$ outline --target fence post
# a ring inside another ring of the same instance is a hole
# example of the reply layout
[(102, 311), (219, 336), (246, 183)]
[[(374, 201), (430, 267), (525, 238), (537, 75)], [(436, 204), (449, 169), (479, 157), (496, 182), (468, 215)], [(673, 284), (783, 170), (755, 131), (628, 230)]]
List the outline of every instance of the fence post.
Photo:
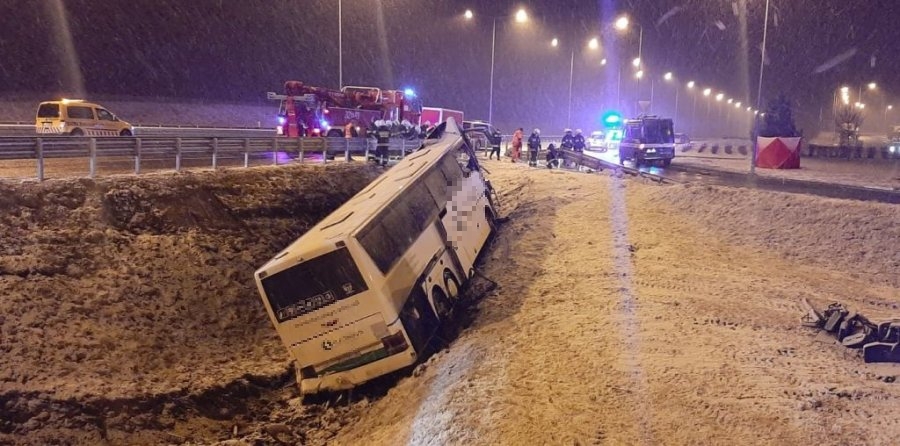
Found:
[(96, 175), (96, 138), (93, 137), (89, 139), (89, 177), (93, 179)]
[(329, 140), (324, 137), (319, 138), (319, 139), (322, 144), (322, 152), (323, 164), (327, 163), (328, 147), (328, 141)]
[(299, 163), (303, 164), (304, 160), (304, 146), (303, 142), (304, 138), (300, 137), (297, 138), (297, 142), (299, 157)]
[(176, 137), (176, 158), (175, 171), (179, 173), (181, 169), (182, 153), (182, 141), (181, 137)]
[(214, 136), (212, 143), (212, 147), (213, 151), (212, 156), (212, 167), (214, 170), (217, 169), (218, 146), (218, 138)]
[(352, 139), (344, 137), (345, 143), (345, 162), (350, 162), (351, 158), (350, 157), (350, 140)]
[(140, 174), (141, 166), (142, 146), (142, 142), (141, 138), (135, 138), (135, 165), (134, 167), (136, 175)]
[(249, 150), (250, 142), (249, 138), (245, 138), (244, 141), (244, 168), (248, 168), (249, 166)]
[(369, 158), (369, 148), (370, 140), (371, 139), (367, 138), (365, 140), (365, 161), (368, 162)]
[(38, 181), (44, 181), (44, 169), (43, 146), (43, 142), (42, 138), (37, 138), (36, 143), (37, 170)]
[(273, 137), (273, 165), (278, 165), (278, 141), (277, 137)]

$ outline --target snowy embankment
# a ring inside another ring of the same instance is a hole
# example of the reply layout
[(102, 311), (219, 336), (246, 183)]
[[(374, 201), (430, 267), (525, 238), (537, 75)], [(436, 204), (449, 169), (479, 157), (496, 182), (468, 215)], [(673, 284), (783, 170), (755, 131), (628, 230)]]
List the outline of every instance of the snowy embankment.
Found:
[[(500, 285), (463, 315), (470, 323), (449, 346), (381, 393), (360, 388), (352, 405), (302, 406), (293, 383), (284, 381), (287, 359), (252, 285), (252, 270), (379, 173), (361, 165), (305, 166), (21, 184), (0, 184), (0, 330), (4, 355), (0, 356), (0, 400), (7, 417), (0, 422), (0, 442), (23, 443), (212, 444), (235, 436), (246, 443), (281, 441), (310, 444), (823, 444), (891, 444), (900, 433), (900, 387), (896, 365), (867, 365), (851, 351), (800, 326), (801, 297), (821, 306), (838, 299), (872, 319), (898, 316), (900, 210), (897, 206), (706, 186), (659, 186), (630, 179), (528, 168), (522, 164), (487, 162), (508, 220), (485, 256), (482, 272)], [(266, 379), (275, 390), (263, 392), (252, 384)]]

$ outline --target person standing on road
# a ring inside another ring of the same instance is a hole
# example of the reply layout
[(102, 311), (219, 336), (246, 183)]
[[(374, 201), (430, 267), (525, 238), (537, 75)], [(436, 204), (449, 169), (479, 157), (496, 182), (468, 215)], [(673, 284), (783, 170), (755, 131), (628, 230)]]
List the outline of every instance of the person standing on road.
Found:
[(385, 121), (379, 120), (375, 122), (377, 127), (376, 132), (377, 143), (376, 141), (376, 164), (380, 164), (382, 166), (386, 166), (388, 161), (388, 154), (391, 132)]
[(354, 161), (350, 151), (351, 143), (352, 138), (354, 138), (355, 129), (355, 125), (353, 121), (349, 121), (344, 127), (344, 136), (346, 140), (347, 156), (347, 161)]
[(573, 138), (573, 150), (580, 153), (583, 152), (586, 146), (586, 142), (581, 129), (577, 129)]
[(528, 140), (529, 158), (529, 167), (536, 167), (538, 154), (541, 148), (541, 144), (540, 131), (538, 128), (535, 128), (530, 136)]
[(512, 145), (511, 161), (514, 163), (519, 159), (522, 146), (523, 135), (524, 129), (519, 127), (514, 133), (512, 139), (511, 145)]
[(498, 160), (500, 160), (501, 146), (502, 136), (499, 131), (494, 130), (494, 134), (489, 138), (490, 145), (491, 147), (489, 155), (490, 160), (496, 154)]
[(571, 129), (568, 128), (564, 130), (564, 135), (561, 142), (560, 149), (573, 150), (574, 146), (574, 137)]

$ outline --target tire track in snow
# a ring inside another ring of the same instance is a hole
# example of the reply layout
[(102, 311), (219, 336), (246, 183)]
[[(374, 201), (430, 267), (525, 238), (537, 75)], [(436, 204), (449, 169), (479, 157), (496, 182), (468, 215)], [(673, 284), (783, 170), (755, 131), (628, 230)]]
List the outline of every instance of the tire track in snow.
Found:
[(644, 395), (638, 398), (639, 404), (633, 411), (638, 428), (640, 444), (647, 445), (657, 444), (653, 437), (648, 403), (650, 395), (646, 377), (639, 357), (640, 347), (640, 323), (637, 316), (637, 297), (632, 279), (633, 275), (632, 254), (634, 248), (629, 242), (628, 232), (629, 226), (624, 179), (614, 178), (610, 194), (612, 207), (610, 212), (613, 230), (613, 255), (616, 274), (619, 278), (620, 301), (616, 307), (620, 310), (622, 332), (621, 337), (624, 350), (630, 354), (625, 361), (626, 365), (630, 370), (629, 374), (633, 382), (637, 395)]

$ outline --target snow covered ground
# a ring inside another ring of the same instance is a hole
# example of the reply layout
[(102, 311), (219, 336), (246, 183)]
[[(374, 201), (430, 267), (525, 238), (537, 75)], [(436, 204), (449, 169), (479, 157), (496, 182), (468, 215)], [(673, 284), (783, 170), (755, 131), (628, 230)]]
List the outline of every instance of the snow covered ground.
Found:
[(407, 376), (361, 389), (350, 404), (303, 406), (287, 371), (287, 355), (266, 318), (251, 280), (253, 269), (366, 183), (378, 171), (359, 164), (270, 168), (51, 181), (43, 183), (0, 182), (0, 349), (1, 444), (275, 444), (274, 436), (289, 443), (353, 445), (440, 444), (893, 444), (900, 431), (900, 365), (865, 365), (858, 354), (799, 324), (804, 296), (819, 308), (838, 300), (872, 319), (900, 317), (900, 206), (707, 186), (665, 186), (606, 175), (529, 169), (525, 164), (492, 161), (485, 164), (501, 196), (502, 214), (509, 217), (484, 258), (483, 273), (500, 285), (460, 315), (464, 329), (450, 345)]

